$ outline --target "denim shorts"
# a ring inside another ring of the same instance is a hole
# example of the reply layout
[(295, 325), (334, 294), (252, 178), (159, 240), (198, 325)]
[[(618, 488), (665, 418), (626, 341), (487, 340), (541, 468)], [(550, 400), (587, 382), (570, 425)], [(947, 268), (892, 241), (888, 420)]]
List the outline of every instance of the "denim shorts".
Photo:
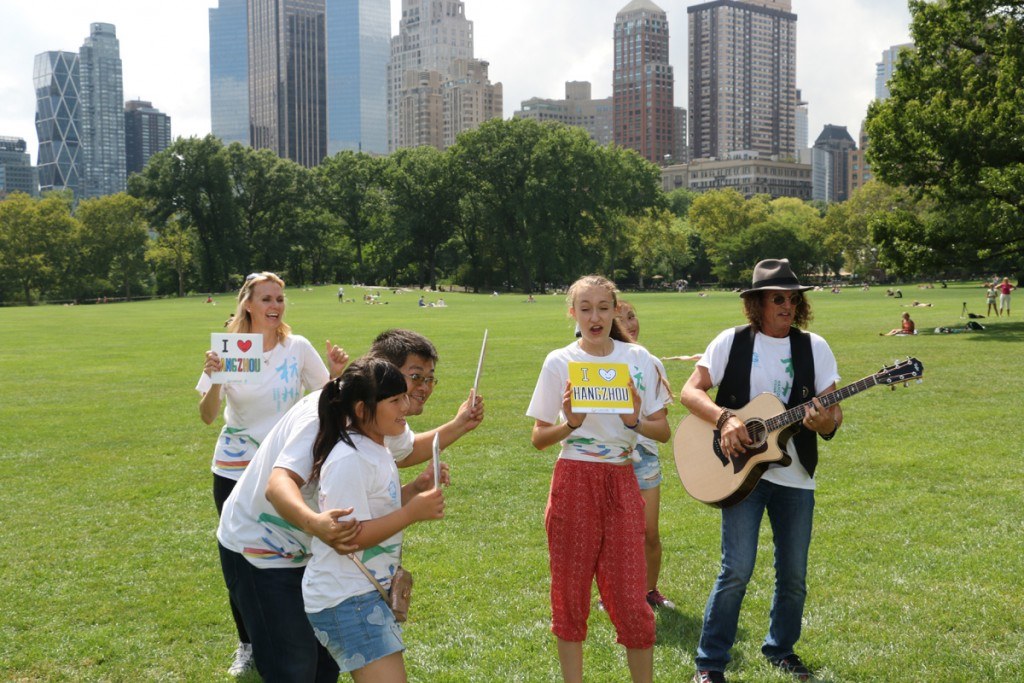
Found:
[(333, 607), (307, 615), (317, 638), (339, 665), (341, 672), (349, 672), (359, 669), (376, 660), (405, 649), (402, 639), (402, 632), (391, 611), (379, 593), (375, 590), (370, 593), (351, 597)]
[(633, 462), (633, 467), (639, 486), (640, 490), (652, 489), (660, 486), (662, 479), (660, 460), (658, 456), (642, 445), (638, 444), (635, 451), (641, 455), (641, 462)]

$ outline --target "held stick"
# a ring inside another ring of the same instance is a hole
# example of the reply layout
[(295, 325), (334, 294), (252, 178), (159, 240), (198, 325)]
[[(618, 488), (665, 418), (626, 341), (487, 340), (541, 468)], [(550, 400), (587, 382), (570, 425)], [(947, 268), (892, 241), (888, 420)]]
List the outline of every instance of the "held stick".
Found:
[(488, 329), (485, 329), (479, 359), (473, 386), (470, 395), (470, 408), (475, 407), (477, 393), (486, 350), (488, 334)]
[(435, 482), (435, 488), (440, 489), (441, 485), (440, 477), (441, 475), (439, 437), (439, 433), (435, 432), (432, 445), (433, 455), (433, 471)]

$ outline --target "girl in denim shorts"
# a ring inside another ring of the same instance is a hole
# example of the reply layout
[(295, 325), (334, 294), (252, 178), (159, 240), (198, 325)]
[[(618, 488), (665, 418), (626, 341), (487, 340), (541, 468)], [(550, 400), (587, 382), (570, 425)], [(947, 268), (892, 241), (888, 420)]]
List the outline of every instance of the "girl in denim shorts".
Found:
[(403, 530), (410, 523), (443, 518), (444, 500), (440, 487), (435, 485), (432, 466), (403, 488), (400, 483), (394, 459), (384, 444), (384, 437), (403, 434), (409, 405), (406, 379), (396, 367), (384, 359), (367, 357), (354, 362), (342, 375), (324, 385), (319, 404), (320, 427), (313, 449), (314, 460), (312, 478), (319, 479), (319, 509), (353, 509), (352, 516), (359, 521), (359, 530), (353, 541), (360, 549), (351, 555), (342, 555), (315, 537), (312, 542), (312, 556), (303, 577), (303, 596), (306, 613), (319, 641), (331, 653), (342, 671), (348, 671), (355, 681), (405, 682), (402, 632), (385, 600), (353, 560), (356, 555), (379, 583), (387, 589), (400, 561)]
[[(641, 495), (645, 502), (645, 554), (647, 570), (647, 586), (646, 600), (653, 608), (675, 609), (675, 604), (660, 593), (657, 587), (662, 557), (662, 546), (659, 532), (660, 486), (662, 478), (657, 442), (641, 435), (637, 439), (636, 452), (641, 458), (634, 458), (633, 468), (638, 480)], [(638, 343), (640, 326), (635, 307), (629, 302), (620, 299), (618, 306), (618, 318), (624, 329), (634, 342)], [(660, 360), (651, 356), (659, 372), (662, 387), (668, 396), (672, 396), (665, 369)]]

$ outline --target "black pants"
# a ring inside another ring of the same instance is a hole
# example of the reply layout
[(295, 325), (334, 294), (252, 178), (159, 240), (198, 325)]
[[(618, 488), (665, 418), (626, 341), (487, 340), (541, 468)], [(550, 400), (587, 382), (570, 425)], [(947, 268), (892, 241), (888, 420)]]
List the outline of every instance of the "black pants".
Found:
[[(213, 495), (219, 519), (225, 502), (238, 481), (214, 474), (213, 477)], [(233, 599), (229, 594), (229, 601), (232, 614), (240, 642), (247, 644), (251, 642), (248, 634), (245, 628), (241, 615)]]

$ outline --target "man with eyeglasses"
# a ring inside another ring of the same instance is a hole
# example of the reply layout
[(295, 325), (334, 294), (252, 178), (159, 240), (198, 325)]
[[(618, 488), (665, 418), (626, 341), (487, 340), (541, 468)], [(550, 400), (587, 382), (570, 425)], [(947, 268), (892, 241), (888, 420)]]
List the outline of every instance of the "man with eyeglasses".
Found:
[[(348, 542), (353, 535), (350, 524), (339, 523), (325, 512), (313, 511), (303, 498), (300, 488), (307, 483), (302, 475), (305, 470), (305, 452), (299, 456), (300, 463), (293, 463), (287, 459), (279, 460), (270, 476), (265, 495), (285, 520), (330, 545), (340, 552), (351, 552)], [(420, 415), (438, 382), (434, 374), (438, 357), (436, 349), (426, 337), (408, 329), (389, 329), (377, 336), (367, 354), (383, 358), (395, 365), (406, 376), (410, 403), (408, 416)], [(476, 396), (475, 405), (470, 406), (468, 400), (462, 403), (453, 419), (431, 430), (416, 434), (407, 426), (404, 434), (397, 437), (387, 437), (385, 442), (400, 467), (409, 467), (423, 462), (432, 456), (432, 444), (435, 433), (439, 434), (439, 445), (443, 449), (480, 425), (484, 416), (483, 397)], [(310, 449), (309, 466), (313, 463)]]
[[(722, 452), (731, 459), (742, 454), (753, 444), (743, 421), (733, 413), (761, 393), (771, 392), (790, 409), (812, 400), (799, 429), (786, 446), (791, 460), (789, 466), (771, 465), (746, 499), (722, 509), (721, 534), (722, 566), (707, 603), (695, 662), (697, 683), (722, 683), (735, 639), (741, 604), (754, 568), (761, 520), (766, 511), (771, 524), (775, 549), (776, 581), (768, 631), (761, 650), (771, 665), (801, 680), (810, 680), (812, 674), (793, 649), (799, 637), (806, 593), (806, 572), (813, 517), (817, 439), (831, 440), (843, 419), (839, 404), (826, 409), (815, 397), (834, 389), (839, 377), (835, 358), (824, 338), (801, 330), (813, 317), (805, 293), (811, 287), (801, 286), (787, 259), (764, 259), (755, 265), (751, 288), (740, 293), (748, 324), (723, 331), (709, 345), (681, 392), (680, 400), (691, 413), (718, 427)], [(714, 401), (707, 392), (715, 386), (719, 387)]]
[[(266, 681), (305, 681), (324, 683), (337, 680), (338, 666), (317, 640), (304, 613), (301, 582), (313, 535), (343, 554), (357, 550), (351, 541), (359, 530), (357, 520), (340, 520), (353, 510), (316, 510), (317, 481), (310, 481), (313, 462), (312, 448), (319, 428), (318, 404), (321, 391), (317, 390), (304, 397), (283, 417), (264, 440), (225, 505), (217, 533), (223, 560), (233, 571), (226, 581), (253, 641), (253, 652), (259, 673)], [(406, 376), (410, 406), (407, 415), (420, 415), (437, 382), (434, 372), (438, 356), (432, 342), (411, 330), (393, 329), (378, 335), (368, 353), (391, 361)], [(438, 433), (442, 449), (478, 426), (484, 418), (484, 399), (478, 396), (472, 405), (463, 401), (453, 420), (425, 433), (415, 434), (407, 427), (403, 435), (384, 439), (399, 467), (408, 467), (431, 458), (434, 433)]]

